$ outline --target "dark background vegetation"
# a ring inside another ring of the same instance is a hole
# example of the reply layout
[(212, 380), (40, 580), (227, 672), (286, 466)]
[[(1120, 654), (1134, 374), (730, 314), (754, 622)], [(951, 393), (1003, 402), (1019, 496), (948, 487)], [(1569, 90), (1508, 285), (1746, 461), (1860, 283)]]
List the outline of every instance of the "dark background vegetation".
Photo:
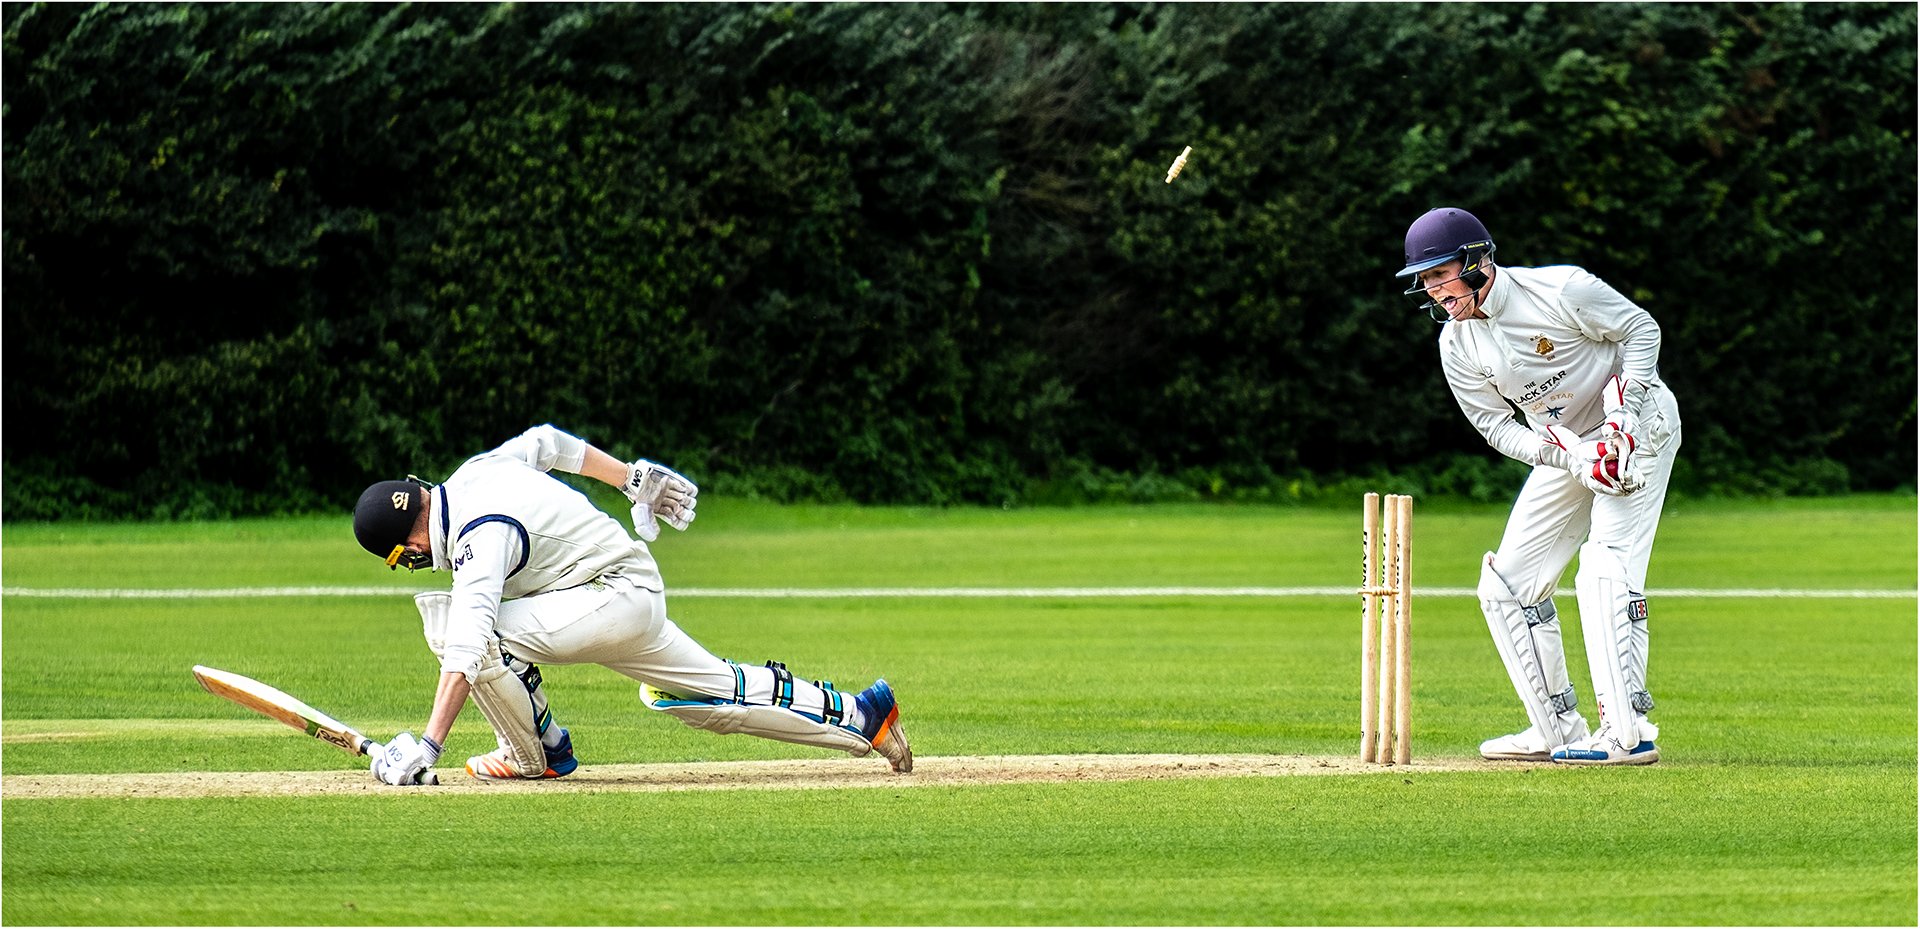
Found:
[[(668, 460), (713, 491), (811, 499), (948, 504), (1175, 498), (1306, 499), (1360, 479), (1491, 500), (1512, 495), (1522, 470), (1491, 453), (1460, 416), (1438, 372), (1433, 325), (1397, 294), (1401, 233), (1427, 207), (1463, 205), (1492, 227), (1505, 264), (1583, 264), (1652, 311), (1665, 330), (1662, 372), (1681, 400), (1689, 438), (1675, 478), (1681, 493), (1784, 494), (1912, 487), (1915, 474), (1915, 8), (1912, 4), (1220, 5), (81, 5), (7, 3), (4, 11), (4, 514), (9, 518), (206, 516), (346, 507), (365, 483), (413, 470), (437, 479), (466, 456), (548, 420), (619, 454)], [(1177, 184), (1162, 176), (1184, 144), (1196, 152)]]

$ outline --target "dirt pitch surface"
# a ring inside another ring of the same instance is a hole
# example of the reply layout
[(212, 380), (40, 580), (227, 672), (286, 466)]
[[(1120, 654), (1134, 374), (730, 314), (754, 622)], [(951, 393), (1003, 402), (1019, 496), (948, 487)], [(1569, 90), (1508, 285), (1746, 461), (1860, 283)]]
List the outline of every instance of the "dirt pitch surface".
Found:
[[(894, 775), (879, 758), (585, 765), (563, 780), (479, 783), (457, 768), (441, 770), (442, 785), (418, 790), (447, 795), (533, 791), (582, 793), (768, 789), (887, 788), (1202, 778), (1328, 775), (1381, 775), (1525, 768), (1531, 765), (1464, 759), (1426, 760), (1403, 766), (1368, 765), (1350, 757), (1270, 755), (1063, 755), (1055, 756), (938, 756), (917, 758), (912, 774)], [(18, 775), (0, 778), (0, 799), (86, 798), (180, 798), (270, 796), (351, 796), (393, 790), (373, 783), (365, 770)]]

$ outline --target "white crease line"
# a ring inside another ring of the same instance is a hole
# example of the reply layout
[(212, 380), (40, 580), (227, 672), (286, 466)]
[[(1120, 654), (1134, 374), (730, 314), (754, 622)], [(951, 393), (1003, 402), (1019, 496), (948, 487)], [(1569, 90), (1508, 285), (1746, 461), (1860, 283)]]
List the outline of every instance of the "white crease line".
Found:
[[(1164, 587), (1046, 587), (1024, 588), (951, 587), (837, 588), (679, 588), (669, 590), (669, 598), (803, 599), (942, 598), (1010, 599), (1069, 598), (1218, 597), (1277, 598), (1324, 596), (1357, 596), (1356, 588), (1333, 586), (1269, 587), (1232, 587), (1168, 586)], [(240, 598), (409, 596), (418, 591), (409, 588), (340, 586), (336, 587), (260, 587), (161, 589), (138, 588), (58, 588), (0, 587), (0, 596), (46, 599), (233, 599)], [(1778, 599), (1913, 599), (1920, 595), (1916, 590), (1862, 589), (1654, 588), (1653, 597), (1728, 599), (1751, 598)], [(1477, 597), (1474, 588), (1414, 587), (1415, 594), (1434, 597)]]

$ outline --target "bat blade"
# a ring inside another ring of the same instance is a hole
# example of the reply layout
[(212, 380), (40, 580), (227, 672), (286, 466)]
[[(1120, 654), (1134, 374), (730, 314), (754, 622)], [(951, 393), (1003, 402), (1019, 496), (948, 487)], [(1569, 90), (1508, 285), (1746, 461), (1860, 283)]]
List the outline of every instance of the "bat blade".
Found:
[(254, 711), (337, 747), (351, 755), (367, 755), (373, 743), (351, 727), (276, 688), (243, 675), (196, 664), (193, 669), (194, 676), (207, 692)]

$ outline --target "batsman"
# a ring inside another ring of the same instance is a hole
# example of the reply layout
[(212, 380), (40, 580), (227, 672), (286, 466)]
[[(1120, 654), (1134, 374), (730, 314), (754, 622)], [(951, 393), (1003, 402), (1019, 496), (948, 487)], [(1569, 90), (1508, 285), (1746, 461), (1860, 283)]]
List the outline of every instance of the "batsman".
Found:
[[(539, 669), (540, 664), (597, 663), (639, 682), (641, 702), (697, 728), (723, 733), (738, 732), (862, 756), (877, 750), (898, 773), (911, 771), (912, 756), (892, 689), (883, 678), (855, 695), (838, 691), (831, 682), (800, 679), (775, 660), (752, 667), (717, 658), (668, 619), (663, 578), (647, 545), (659, 536), (657, 521), (684, 532), (695, 519), (698, 489), (685, 476), (648, 460), (625, 463), (573, 435), (544, 424), (464, 463), (438, 486), (412, 478), (371, 484), (356, 503), (353, 528), (358, 542), (392, 568), (451, 570), (451, 591), (425, 591), (415, 596), (426, 640), (440, 667), (437, 688), (422, 738), (404, 731), (372, 755), (371, 772), (381, 783), (404, 787), (437, 762), (453, 722), (470, 696), (496, 734), (498, 749), (466, 760), (469, 775), (487, 781), (564, 777), (578, 767), (569, 731), (555, 723)], [(554, 469), (590, 477), (619, 488), (632, 504), (632, 523), (639, 540), (576, 490), (548, 474)]]
[[(1657, 371), (1662, 331), (1650, 314), (1596, 276), (1574, 266), (1496, 267), (1494, 241), (1483, 224), (1466, 210), (1441, 207), (1418, 217), (1406, 231), (1402, 277), (1412, 279), (1406, 292), (1441, 325), (1437, 344), (1445, 378), (1463, 414), (1493, 448), (1532, 467), (1514, 505), (1498, 549), (1482, 559), (1477, 593), (1495, 645), (1531, 725), (1519, 732), (1485, 741), (1479, 750), (1487, 759), (1547, 761), (1578, 765), (1638, 765), (1658, 761), (1657, 728), (1649, 719), (1647, 570), (1681, 434), (1679, 407)], [(1598, 731), (1591, 730), (1569, 677), (1554, 593), (1576, 553), (1575, 593), (1599, 717)]]

